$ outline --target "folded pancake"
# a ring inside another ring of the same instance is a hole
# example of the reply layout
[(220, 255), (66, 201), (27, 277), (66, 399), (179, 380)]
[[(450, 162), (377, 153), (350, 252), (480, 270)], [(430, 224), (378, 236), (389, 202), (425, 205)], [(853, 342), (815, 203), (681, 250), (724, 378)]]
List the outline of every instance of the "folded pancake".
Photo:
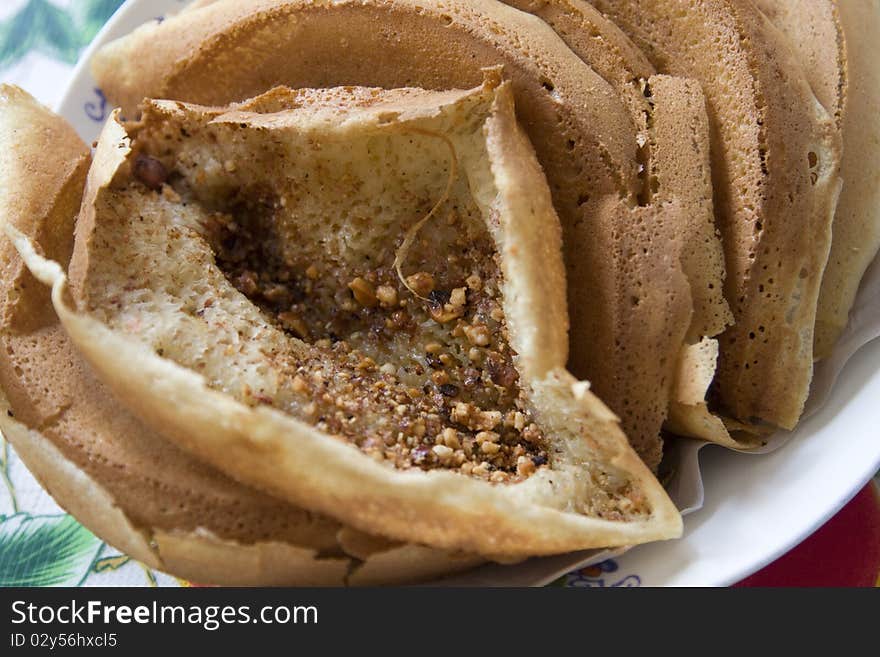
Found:
[(219, 0), (142, 27), (101, 49), (91, 61), (94, 75), (112, 103), (121, 105), (124, 116), (137, 116), (137, 105), (145, 96), (220, 105), (254, 96), (277, 84), (319, 88), (350, 84), (388, 88), (411, 86), (433, 89), (470, 88), (481, 82), (481, 68), (501, 65), (512, 84), (519, 117), (546, 174), (563, 229), (571, 325), (570, 368), (577, 377), (589, 379), (598, 395), (619, 415), (634, 447), (652, 468), (659, 462), (662, 446), (658, 432), (666, 416), (672, 382), (669, 364), (676, 360), (690, 322), (692, 303), (674, 232), (681, 221), (658, 207), (638, 208), (642, 186), (637, 132), (621, 94), (569, 49), (544, 21), (491, 0), (342, 0), (262, 0), (247, 3)]
[(749, 449), (764, 444), (760, 437), (742, 431), (730, 432), (722, 419), (708, 408), (707, 395), (715, 376), (719, 349), (717, 336), (732, 322), (729, 306), (721, 295), (724, 282), (723, 251), (715, 227), (710, 150), (710, 132), (704, 97), (698, 83), (692, 80), (656, 74), (650, 78), (647, 88), (654, 100), (648, 132), (653, 146), (649, 180), (653, 193), (660, 198), (680, 198), (685, 210), (685, 218), (680, 227), (684, 243), (683, 264), (689, 280), (695, 308), (694, 315), (684, 346), (674, 364), (673, 385), (666, 428), (678, 435), (706, 440), (735, 449)]
[(119, 397), (150, 425), (232, 477), (365, 531), (437, 547), (508, 558), (635, 543), (678, 536), (681, 519), (664, 491), (628, 444), (613, 413), (566, 371), (566, 312), (560, 229), (540, 167), (514, 116), (511, 89), (494, 74), (472, 91), (383, 90), (358, 87), (292, 91), (281, 87), (238, 106), (216, 108), (150, 100), (140, 123), (125, 127), (112, 118), (104, 131), (90, 172), (70, 272), (77, 312), (67, 303), (65, 278), (57, 266), (39, 258), (19, 236), (16, 243), (43, 281), (52, 282), (55, 307), (76, 345)]
[(812, 377), (813, 340), (818, 292), (830, 246), (830, 228), (839, 189), (839, 144), (833, 120), (814, 97), (802, 68), (785, 47), (781, 36), (751, 2), (724, 0), (596, 0), (591, 3), (624, 30), (660, 72), (694, 78), (701, 83), (707, 99), (712, 140), (712, 168), (716, 216), (724, 244), (727, 275), (724, 291), (736, 321), (721, 337), (718, 371), (711, 395), (716, 409), (758, 432), (771, 427), (793, 428), (800, 417)]
[[(0, 428), (32, 473), (59, 503), (99, 537), (147, 565), (198, 582), (231, 585), (290, 585), (370, 584), (419, 580), (466, 568), (477, 562), (476, 558), (373, 538), (367, 543), (361, 534), (328, 518), (295, 507), (237, 483), (184, 452), (148, 428), (120, 404), (86, 364), (59, 323), (45, 286), (33, 279), (10, 242), (0, 242)], [(73, 248), (74, 221), (79, 209), (91, 153), (69, 126), (18, 88), (0, 86), (0, 171), (5, 182), (0, 198), (0, 217), (32, 240), (46, 257), (67, 264)]]
[(585, 0), (501, 0), (506, 4), (538, 16), (552, 27), (573, 51), (615, 89), (628, 108), (639, 135), (640, 156), (644, 166), (640, 199), (643, 205), (675, 200), (686, 206), (680, 231), (687, 242), (683, 252), (685, 272), (690, 284), (694, 310), (688, 338), (690, 342), (720, 334), (732, 319), (727, 303), (723, 297), (724, 257), (713, 214), (711, 177), (708, 164), (709, 150), (708, 120), (701, 88), (695, 81), (669, 76), (656, 76), (656, 71), (646, 57), (622, 31)]
[[(717, 347), (711, 360), (694, 357), (710, 355), (694, 345), (710, 342), (732, 322), (732, 316), (723, 295), (724, 256), (714, 217), (709, 157), (710, 143), (705, 100), (698, 82), (658, 74), (645, 56), (620, 29), (588, 3), (581, 0), (501, 0), (506, 4), (535, 15), (551, 26), (575, 53), (614, 87), (629, 110), (637, 136), (641, 169), (639, 204), (656, 207), (657, 221), (665, 221), (680, 249), (681, 266), (689, 284), (693, 308), (690, 325), (677, 358), (666, 358), (652, 351), (629, 353), (633, 359), (655, 358), (658, 365), (653, 378), (640, 377), (642, 386), (657, 389), (658, 381), (669, 405), (666, 427), (679, 434), (710, 440), (729, 446), (743, 447), (748, 445), (731, 439), (725, 430), (705, 430), (706, 426), (716, 427), (721, 421), (713, 418), (706, 422), (705, 391), (698, 405), (691, 404), (693, 387), (687, 381), (714, 377)], [(658, 428), (655, 418), (642, 416), (633, 407), (614, 408), (631, 442), (636, 445), (655, 445)], [(665, 306), (667, 299), (658, 296), (641, 299), (639, 311), (657, 316), (679, 316)], [(620, 335), (621, 342), (637, 344), (644, 339), (644, 323), (634, 324), (643, 335)], [(653, 249), (670, 248), (656, 241), (651, 244)], [(607, 396), (611, 399), (626, 398), (619, 393)], [(675, 339), (683, 338), (676, 330)]]
[[(709, 159), (710, 142), (704, 95), (698, 83), (688, 79), (658, 75), (645, 56), (620, 29), (588, 3), (580, 0), (501, 0), (507, 4), (540, 17), (557, 32), (574, 52), (614, 87), (629, 110), (637, 134), (641, 172), (639, 204), (658, 206), (680, 246), (680, 263), (689, 283), (693, 309), (690, 324), (677, 357), (663, 357), (669, 351), (631, 353), (632, 359), (655, 359), (659, 366), (653, 379), (639, 377), (646, 388), (659, 389), (668, 401), (666, 427), (680, 434), (743, 447), (723, 430), (704, 431), (705, 426), (717, 427), (721, 420), (706, 418), (705, 394), (698, 405), (691, 404), (693, 387), (682, 382), (713, 377), (718, 354), (710, 361), (696, 357), (710, 354), (694, 346), (720, 334), (733, 320), (723, 294), (724, 256), (714, 217)], [(623, 427), (634, 445), (656, 445), (656, 418), (639, 416), (630, 405), (619, 408), (611, 408), (621, 415)], [(644, 298), (638, 306), (647, 314), (663, 315), (665, 300), (655, 298), (661, 305), (652, 309)], [(603, 397), (614, 400), (627, 397), (618, 393)], [(636, 345), (643, 337), (623, 336)], [(669, 248), (655, 242), (651, 246), (655, 249)], [(681, 333), (676, 330), (673, 337), (681, 339)]]
[(648, 104), (642, 93), (641, 83), (657, 72), (639, 48), (616, 26), (585, 0), (499, 0), (505, 4), (538, 17), (550, 26), (569, 47), (576, 54), (615, 89), (639, 124), (645, 123), (639, 116), (647, 110)]
[(814, 346), (816, 359), (828, 356), (847, 322), (862, 276), (875, 257), (880, 246), (880, 99), (880, 4), (877, 0), (816, 0), (806, 3), (789, 0), (756, 0), (756, 4), (785, 35), (796, 56), (803, 64), (814, 92), (828, 112), (835, 118), (843, 140), (841, 175), (844, 183), (834, 220), (832, 247), (819, 295)]

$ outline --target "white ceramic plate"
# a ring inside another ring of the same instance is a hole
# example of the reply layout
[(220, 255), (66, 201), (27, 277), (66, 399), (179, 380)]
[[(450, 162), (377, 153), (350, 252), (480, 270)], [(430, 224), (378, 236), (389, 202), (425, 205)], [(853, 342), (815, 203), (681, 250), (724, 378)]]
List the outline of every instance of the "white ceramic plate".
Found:
[[(880, 469), (880, 340), (863, 347), (848, 363), (823, 408), (799, 426), (795, 435), (782, 448), (770, 454), (744, 455), (709, 446), (700, 453), (706, 500), (702, 509), (685, 518), (685, 536), (679, 540), (637, 547), (611, 563), (585, 574), (569, 576), (569, 584), (591, 586), (671, 585), (676, 586), (728, 585), (748, 576), (798, 544), (842, 507)], [(89, 143), (96, 138), (110, 109), (88, 70), (88, 60), (96, 48), (145, 22), (182, 8), (187, 0), (128, 0), (101, 31), (75, 70), (72, 81), (57, 109)]]

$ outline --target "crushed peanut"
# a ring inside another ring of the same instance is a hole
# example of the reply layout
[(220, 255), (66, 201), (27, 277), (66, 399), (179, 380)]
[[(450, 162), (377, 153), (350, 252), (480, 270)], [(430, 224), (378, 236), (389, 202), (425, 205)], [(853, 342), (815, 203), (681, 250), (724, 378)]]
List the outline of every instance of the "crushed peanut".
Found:
[[(290, 360), (290, 372), (271, 399), (261, 392), (248, 394), (249, 403), (269, 403), (314, 424), (319, 429), (356, 445), (371, 458), (398, 468), (446, 468), (498, 484), (520, 481), (547, 463), (546, 440), (532, 419), (520, 387), (514, 352), (508, 342), (506, 322), (499, 294), (500, 269), (488, 234), (462, 242), (454, 258), (436, 252), (436, 245), (426, 240), (421, 257), (410, 252), (409, 265), (417, 272), (405, 278), (406, 287), (401, 286), (390, 256), (378, 257), (373, 268), (348, 269), (319, 252), (283, 252), (275, 235), (271, 213), (279, 211), (277, 199), (258, 197), (251, 206), (252, 215), (215, 213), (207, 234), (218, 265), (232, 283), (283, 330), (306, 344)], [(277, 354), (272, 357), (280, 364), (289, 356)]]
[(278, 318), (283, 327), (293, 333), (300, 339), (308, 340), (310, 336), (308, 327), (302, 319), (296, 313), (289, 311), (278, 313)]
[(496, 443), (501, 436), (497, 433), (489, 431), (481, 431), (476, 434), (475, 438), (475, 442), (481, 445), (487, 442), (492, 443)]
[(534, 462), (531, 458), (524, 456), (519, 456), (517, 459), (517, 464), (516, 468), (517, 474), (523, 477), (526, 477), (532, 474), (537, 470)]
[(385, 308), (396, 306), (399, 302), (396, 288), (386, 285), (381, 285), (376, 290), (376, 296), (381, 306)]
[(463, 287), (453, 289), (450, 295), (450, 305), (460, 307), (466, 305), (467, 301), (467, 289)]
[(480, 477), (487, 478), (491, 470), (491, 466), (487, 461), (483, 461), (476, 466), (472, 468), (471, 473), (472, 475)]
[(443, 429), (439, 437), (442, 441), (442, 443), (448, 447), (455, 449), (461, 449), (461, 444), (458, 436), (458, 432), (454, 429), (448, 427)]
[(491, 342), (491, 335), (487, 326), (481, 325), (474, 326), (467, 326), (463, 328), (465, 335), (470, 343), (476, 346), (483, 347), (488, 346)]
[(464, 309), (460, 306), (454, 306), (450, 304), (445, 304), (441, 306), (439, 305), (432, 307), (431, 312), (432, 319), (441, 324), (447, 323), (462, 316), (464, 313)]
[(496, 428), (501, 421), (502, 415), (500, 411), (484, 411), (469, 403), (463, 402), (454, 404), (451, 415), (452, 421), (465, 426), (472, 430), (479, 431), (490, 431)]
[(377, 305), (378, 301), (374, 287), (367, 281), (360, 277), (355, 277), (348, 285), (356, 301), (363, 306), (372, 308)]
[(409, 288), (416, 294), (422, 297), (427, 297), (435, 288), (435, 281), (433, 276), (427, 272), (418, 272), (418, 273), (411, 275), (406, 278), (406, 282)]
[(482, 453), (490, 455), (494, 455), (498, 453), (501, 447), (496, 443), (489, 442), (485, 442), (480, 445), (480, 449)]
[(481, 291), (482, 285), (482, 281), (481, 277), (477, 274), (471, 274), (466, 280), (467, 287), (471, 290), (477, 292)]

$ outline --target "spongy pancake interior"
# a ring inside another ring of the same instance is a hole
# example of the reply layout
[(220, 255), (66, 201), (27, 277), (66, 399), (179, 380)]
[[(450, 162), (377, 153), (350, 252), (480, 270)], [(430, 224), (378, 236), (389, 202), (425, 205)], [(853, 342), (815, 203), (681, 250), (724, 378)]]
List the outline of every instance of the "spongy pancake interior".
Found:
[[(271, 93), (254, 104), (261, 112), (178, 112), (173, 102), (148, 109), (135, 139), (135, 184), (106, 198), (94, 233), (86, 296), (115, 326), (137, 334), (160, 354), (199, 371), (219, 389), (250, 405), (271, 404), (400, 467), (474, 468), (487, 477), (523, 476), (547, 461), (545, 446), (520, 388), (501, 301), (505, 283), (485, 218), (494, 214), (487, 169), (476, 165), (488, 157), (472, 134), (481, 130), (486, 104), (464, 101), (433, 127), (381, 129), (425, 97), (437, 101), (432, 93), (341, 90), (311, 94), (301, 91), (285, 107), (284, 120), (297, 122), (294, 130), (279, 125)], [(148, 157), (168, 170), (175, 192), (151, 193), (137, 182), (138, 166)], [(368, 106), (378, 117), (379, 129), (346, 131), (345, 107)], [(376, 98), (396, 109), (386, 112)]]

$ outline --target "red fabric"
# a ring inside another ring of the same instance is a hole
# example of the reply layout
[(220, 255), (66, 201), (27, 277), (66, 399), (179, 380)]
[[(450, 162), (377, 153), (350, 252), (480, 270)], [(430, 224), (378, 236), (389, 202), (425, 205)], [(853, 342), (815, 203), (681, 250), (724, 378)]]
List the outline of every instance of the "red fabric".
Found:
[(880, 585), (880, 498), (877, 487), (870, 482), (862, 491), (835, 516), (797, 547), (762, 570), (740, 582), (737, 586), (760, 586), (871, 587)]

